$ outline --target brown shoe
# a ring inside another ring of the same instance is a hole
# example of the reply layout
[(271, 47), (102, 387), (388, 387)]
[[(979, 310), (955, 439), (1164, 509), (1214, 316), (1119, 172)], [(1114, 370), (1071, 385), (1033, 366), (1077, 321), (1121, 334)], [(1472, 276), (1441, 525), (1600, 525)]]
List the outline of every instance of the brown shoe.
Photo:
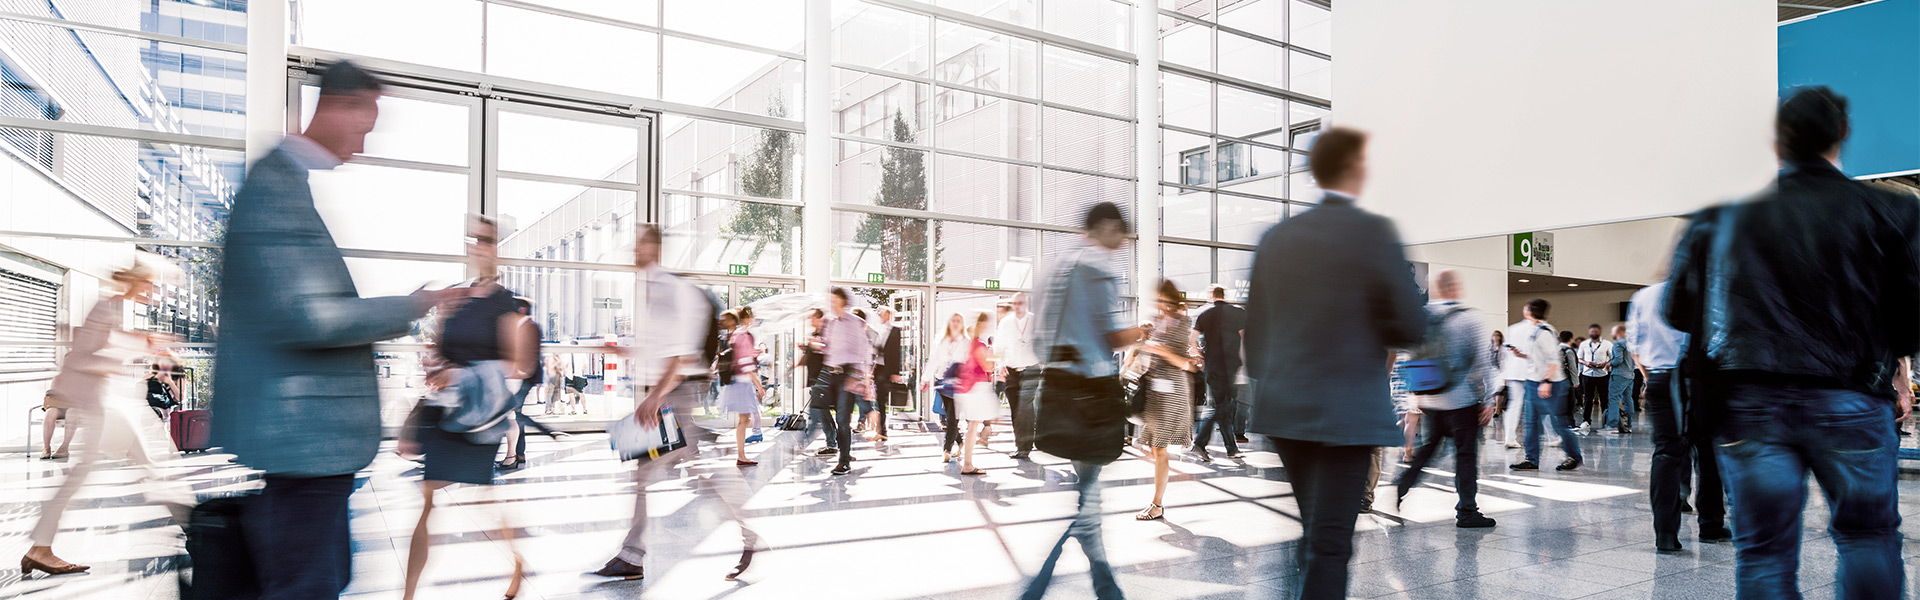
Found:
[(739, 563), (736, 566), (725, 578), (728, 581), (735, 581), (748, 569), (752, 561), (755, 551), (751, 549), (747, 549), (742, 552)]
[(22, 556), (20, 563), (21, 574), (23, 579), (36, 570), (43, 572), (49, 575), (63, 575), (84, 572), (90, 569), (89, 566), (73, 564), (54, 557), (52, 562), (43, 562), (30, 557)]
[(616, 557), (611, 559), (600, 569), (591, 574), (598, 576), (619, 578), (625, 580), (635, 580), (644, 578), (643, 570), (641, 566), (629, 563)]

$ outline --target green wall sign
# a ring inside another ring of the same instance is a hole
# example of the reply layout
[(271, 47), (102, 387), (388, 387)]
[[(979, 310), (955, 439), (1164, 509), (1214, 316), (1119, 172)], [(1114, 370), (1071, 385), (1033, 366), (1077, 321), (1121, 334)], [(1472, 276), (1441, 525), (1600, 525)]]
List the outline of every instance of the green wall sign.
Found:
[(985, 288), (989, 290), (997, 290), (1001, 289), (1000, 281), (996, 279), (987, 279), (985, 282)]
[(736, 276), (746, 276), (750, 274), (750, 270), (749, 265), (743, 264), (729, 264), (729, 274)]
[(881, 273), (869, 273), (867, 276), (867, 283), (878, 284), (885, 283), (885, 275)]

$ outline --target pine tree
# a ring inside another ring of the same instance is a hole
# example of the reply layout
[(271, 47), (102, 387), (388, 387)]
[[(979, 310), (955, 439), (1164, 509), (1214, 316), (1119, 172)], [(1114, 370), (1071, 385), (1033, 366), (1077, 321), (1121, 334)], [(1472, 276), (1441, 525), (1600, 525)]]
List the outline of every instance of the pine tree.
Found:
[[(927, 220), (873, 215), (867, 215), (856, 233), (856, 242), (880, 247), (882, 271), (888, 278), (909, 281), (928, 281), (927, 248), (930, 241)], [(925, 172), (925, 153), (911, 149), (888, 147), (881, 161), (881, 185), (874, 198), (874, 204), (881, 207), (926, 210), (929, 204)], [(913, 131), (901, 111), (896, 111), (892, 124), (891, 141), (910, 144), (916, 141)], [(867, 294), (876, 306), (883, 305), (892, 297), (891, 290), (877, 290)]]
[[(781, 268), (783, 273), (796, 273), (794, 259), (797, 254), (793, 232), (799, 225), (799, 210), (786, 206), (741, 201), (725, 229), (738, 238), (752, 239), (754, 246), (749, 259), (756, 262), (769, 243), (778, 244), (782, 252)], [(796, 150), (791, 132), (773, 129), (761, 130), (758, 142), (739, 169), (739, 187), (743, 194), (756, 197), (785, 198), (790, 196), (791, 184), (789, 176)], [(776, 93), (769, 100), (768, 115), (782, 118), (787, 114), (782, 97)]]

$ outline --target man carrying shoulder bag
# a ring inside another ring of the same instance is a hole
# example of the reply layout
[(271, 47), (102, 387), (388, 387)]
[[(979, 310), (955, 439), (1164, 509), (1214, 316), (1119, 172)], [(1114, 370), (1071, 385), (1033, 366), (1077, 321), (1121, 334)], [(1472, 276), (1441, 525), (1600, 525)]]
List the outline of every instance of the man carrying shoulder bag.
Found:
[(1122, 448), (1125, 403), (1118, 381), (1114, 352), (1139, 341), (1139, 331), (1122, 326), (1124, 315), (1112, 269), (1112, 251), (1123, 245), (1129, 229), (1116, 204), (1102, 202), (1090, 209), (1085, 220), (1086, 243), (1063, 260), (1061, 267), (1048, 282), (1035, 321), (1041, 326), (1032, 339), (1037, 347), (1047, 349), (1040, 388), (1035, 394), (1036, 448), (1073, 461), (1080, 509), (1021, 598), (1037, 600), (1044, 595), (1068, 538), (1077, 538), (1088, 560), (1097, 599), (1116, 600), (1123, 598), (1105, 555), (1100, 526), (1101, 508), (1099, 474), (1103, 466), (1117, 458)]

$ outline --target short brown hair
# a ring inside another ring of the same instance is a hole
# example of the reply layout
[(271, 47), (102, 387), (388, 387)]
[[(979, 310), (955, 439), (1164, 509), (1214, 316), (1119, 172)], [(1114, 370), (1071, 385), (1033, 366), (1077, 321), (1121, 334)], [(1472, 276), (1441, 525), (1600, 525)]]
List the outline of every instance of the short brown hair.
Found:
[(1318, 136), (1310, 151), (1309, 166), (1312, 173), (1321, 186), (1340, 181), (1348, 175), (1364, 150), (1368, 135), (1360, 131), (1348, 128), (1335, 127), (1325, 131)]

